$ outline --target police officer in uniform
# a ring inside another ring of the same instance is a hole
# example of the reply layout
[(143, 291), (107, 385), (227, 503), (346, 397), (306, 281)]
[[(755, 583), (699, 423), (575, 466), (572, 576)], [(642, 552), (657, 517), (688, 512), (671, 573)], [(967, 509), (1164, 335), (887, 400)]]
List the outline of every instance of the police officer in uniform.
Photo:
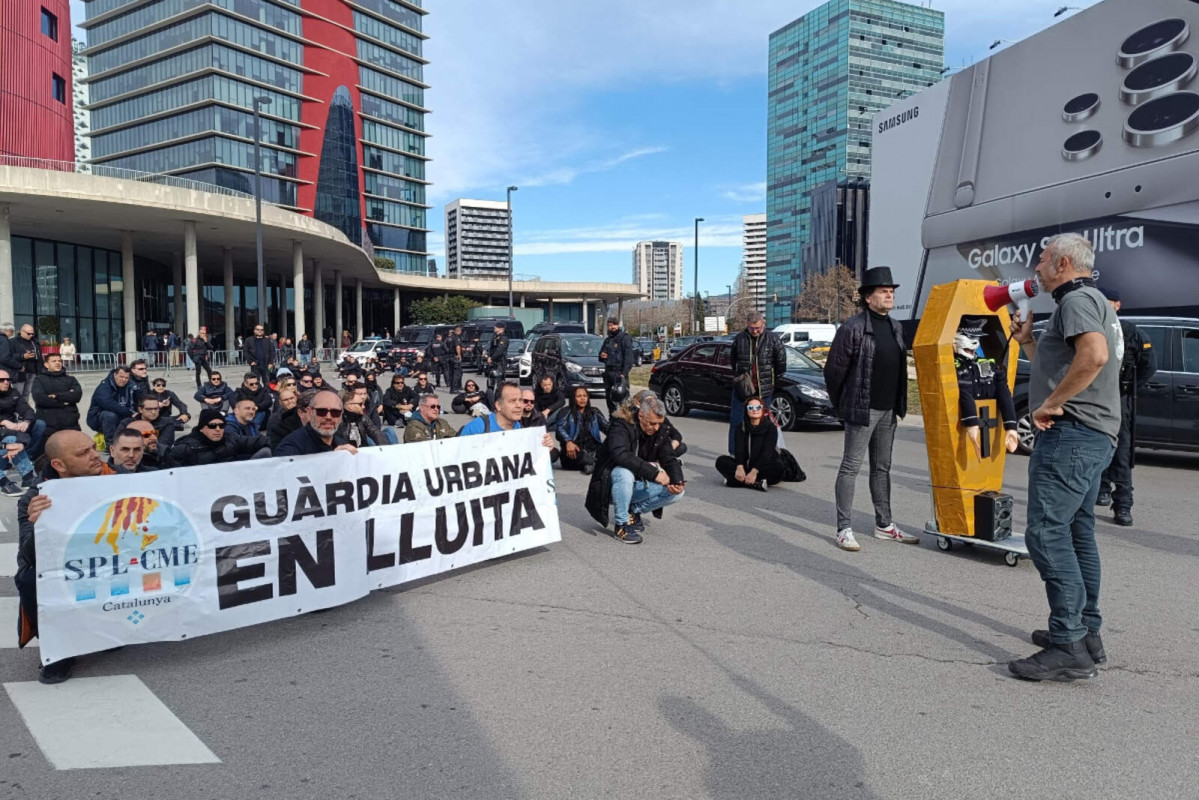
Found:
[(453, 392), (462, 392), (461, 382), (462, 374), (461, 360), (462, 356), (462, 344), (461, 340), (462, 326), (457, 324), (446, 338), (445, 342), (447, 350), (446, 365), (448, 375), (449, 389)]
[[(607, 405), (610, 416), (623, 398), (628, 396), (628, 375), (633, 365), (634, 357), (634, 348), (631, 336), (620, 328), (619, 318), (611, 317), (607, 321), (608, 334), (600, 349), (599, 358), (604, 364), (603, 381)], [(623, 391), (614, 394), (613, 388), (617, 386), (623, 387)]]
[(443, 375), (448, 382), (450, 378), (446, 370), (449, 351), (440, 333), (436, 334), (434, 339), (430, 344), (426, 353), (426, 368), (435, 376), (437, 389), (441, 387)]
[[(1102, 475), (1096, 505), (1103, 506), (1111, 505), (1114, 513), (1113, 521), (1119, 526), (1131, 526), (1133, 522), (1131, 512), (1133, 501), (1132, 469), (1135, 465), (1135, 434), (1136, 394), (1156, 373), (1156, 361), (1151, 341), (1133, 324), (1120, 320), (1124, 349), (1119, 379), (1121, 410), (1121, 423), (1117, 444), (1111, 462)], [(1113, 289), (1101, 289), (1116, 313), (1121, 309), (1120, 293)]]
[[(960, 423), (979, 458), (990, 458), (990, 427), (1001, 422), (1005, 431), (1005, 449), (1014, 453), (1018, 446), (1017, 417), (1006, 373), (1006, 364), (979, 354), (980, 343), (984, 333), (985, 318), (964, 315), (956, 333), (953, 346), (959, 393)], [(992, 421), (980, 416), (977, 407), (977, 400), (996, 400), (996, 409), (1000, 419)]]
[(506, 324), (502, 322), (497, 322), (494, 327), (494, 336), (490, 345), (487, 361), (488, 389), (492, 393), (499, 384), (503, 383), (507, 366), (507, 354), (510, 340), (506, 334)]

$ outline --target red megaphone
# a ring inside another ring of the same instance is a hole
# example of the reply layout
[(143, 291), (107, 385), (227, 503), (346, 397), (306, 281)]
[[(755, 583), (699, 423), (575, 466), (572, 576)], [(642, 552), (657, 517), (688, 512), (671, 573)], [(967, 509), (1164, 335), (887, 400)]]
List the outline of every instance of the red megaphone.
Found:
[(1000, 286), (992, 286), (984, 287), (984, 301), (989, 310), (993, 312), (1006, 305), (1016, 305), (1022, 320), (1028, 319), (1030, 299), (1038, 293), (1039, 287), (1036, 280), (1027, 280)]

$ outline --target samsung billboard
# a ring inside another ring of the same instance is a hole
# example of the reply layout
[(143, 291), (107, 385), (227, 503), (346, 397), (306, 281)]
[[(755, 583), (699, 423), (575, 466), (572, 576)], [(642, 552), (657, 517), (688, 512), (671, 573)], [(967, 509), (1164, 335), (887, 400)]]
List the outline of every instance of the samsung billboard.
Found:
[[(918, 318), (932, 285), (964, 278), (1012, 281), (1028, 279), (1048, 238), (1062, 232), (1080, 232), (1095, 245), (1097, 280), (1121, 292), (1125, 312), (1199, 316), (1199, 85), (1197, 74), (1199, 3), (1191, 0), (1106, 0), (877, 114), (873, 123), (872, 215), (869, 248), (871, 266), (890, 265), (901, 284), (895, 308), (901, 318)], [(1034, 300), (1034, 310), (1045, 313), (1053, 309), (1051, 297)]]

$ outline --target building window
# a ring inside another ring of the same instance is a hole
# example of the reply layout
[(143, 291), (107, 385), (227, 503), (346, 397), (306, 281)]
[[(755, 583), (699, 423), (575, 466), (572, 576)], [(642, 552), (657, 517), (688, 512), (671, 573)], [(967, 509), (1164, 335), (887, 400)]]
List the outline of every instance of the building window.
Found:
[(52, 90), (54, 99), (61, 103), (65, 104), (66, 98), (65, 79), (57, 74), (52, 74)]
[(56, 42), (58, 41), (58, 17), (43, 7), (41, 10), (41, 30), (44, 35)]

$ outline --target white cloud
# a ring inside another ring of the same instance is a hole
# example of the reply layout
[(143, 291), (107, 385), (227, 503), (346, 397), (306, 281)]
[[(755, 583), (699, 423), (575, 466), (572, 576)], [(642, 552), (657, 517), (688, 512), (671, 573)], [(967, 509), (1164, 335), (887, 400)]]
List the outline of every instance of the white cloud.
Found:
[(765, 181), (746, 184), (724, 191), (721, 195), (725, 198), (732, 201), (742, 203), (764, 203), (766, 196), (766, 191), (767, 185)]
[(601, 172), (613, 169), (628, 161), (650, 155), (666, 152), (669, 148), (661, 146), (637, 148), (613, 157), (578, 166), (563, 166), (538, 175), (521, 179), (518, 185), (531, 187), (570, 184), (578, 177), (584, 174)]

